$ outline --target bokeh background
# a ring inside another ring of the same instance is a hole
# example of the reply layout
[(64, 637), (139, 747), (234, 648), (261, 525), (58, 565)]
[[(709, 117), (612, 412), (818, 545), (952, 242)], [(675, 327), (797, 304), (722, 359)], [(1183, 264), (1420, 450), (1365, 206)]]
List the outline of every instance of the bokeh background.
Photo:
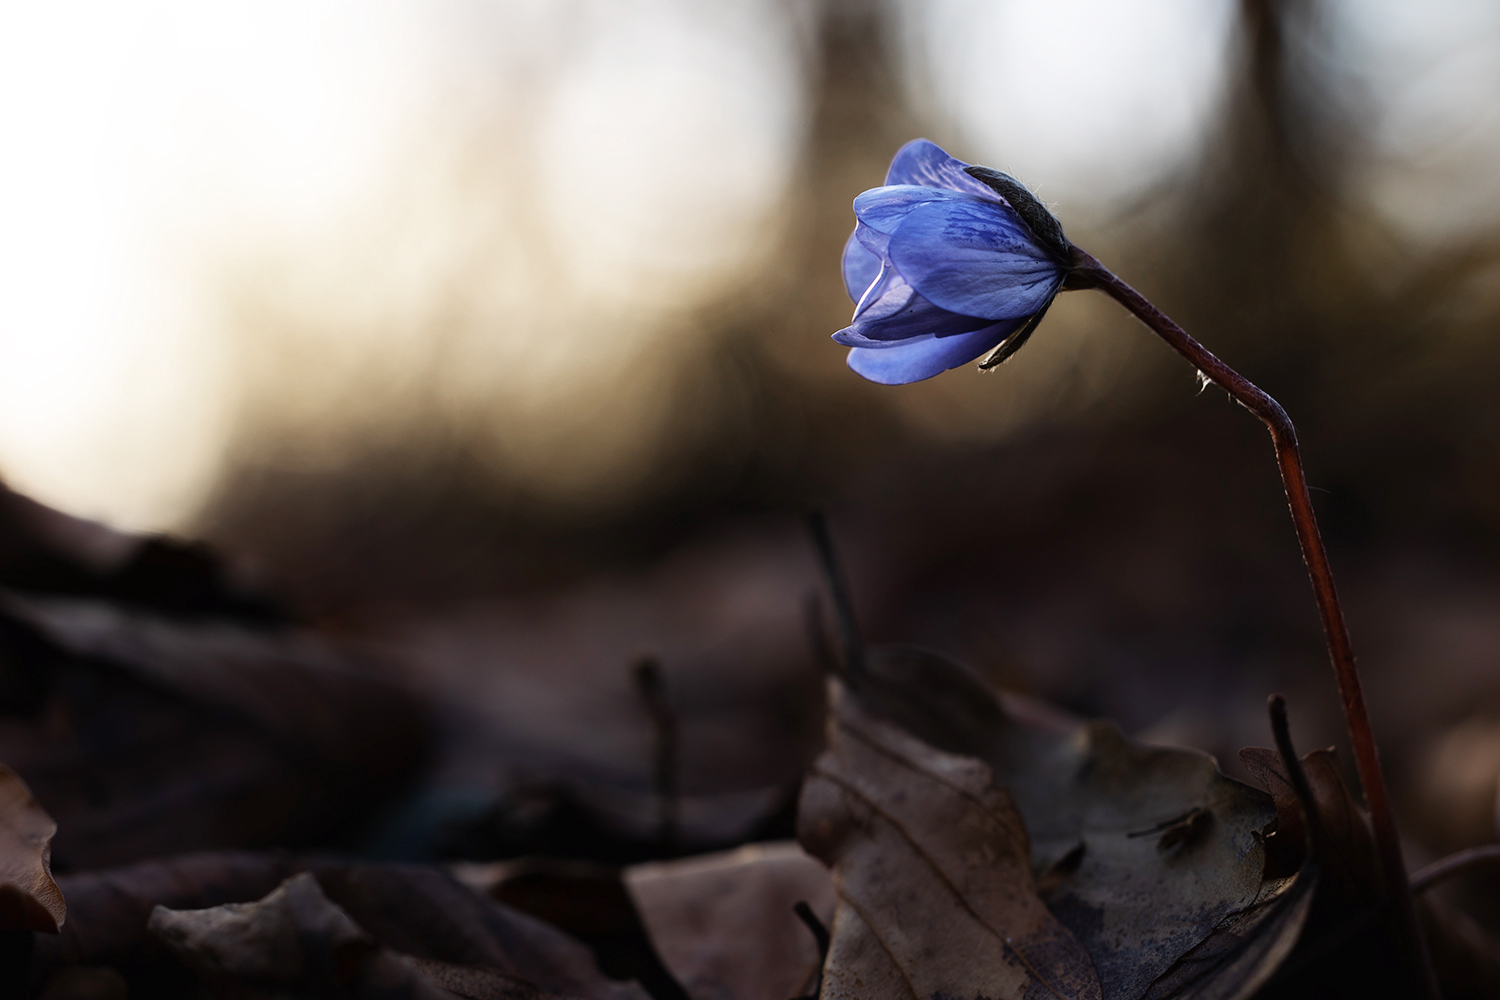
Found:
[(1022, 177), (1054, 208), (1072, 237), (1279, 399), (1296, 420), (1388, 761), (1418, 853), (1491, 838), (1500, 751), (1500, 8), (1478, 0), (1047, 0), (381, 0), (139, 0), (132, 2), (0, 3), (0, 471), (10, 486), (54, 507), (119, 527), (207, 540), (327, 633), (383, 651), (446, 703), (448, 744), (420, 811), (484, 809), (522, 764), (649, 788), (653, 732), (632, 693), (631, 661), (657, 655), (683, 729), (683, 793), (741, 797), (708, 817), (731, 840), (816, 739), (818, 683), (803, 610), (819, 587), (800, 517), (826, 508), (870, 639), (936, 646), (1015, 688), (1158, 740), (1209, 748), (1233, 771), (1235, 749), (1268, 742), (1264, 697), (1285, 690), (1303, 747), (1342, 743), (1343, 731), (1314, 611), (1263, 429), (1100, 295), (1065, 295), (1026, 350), (995, 374), (961, 369), (915, 387), (875, 387), (850, 374), (828, 336), (848, 320), (838, 263), (855, 193), (879, 183), (892, 152), (916, 135)]

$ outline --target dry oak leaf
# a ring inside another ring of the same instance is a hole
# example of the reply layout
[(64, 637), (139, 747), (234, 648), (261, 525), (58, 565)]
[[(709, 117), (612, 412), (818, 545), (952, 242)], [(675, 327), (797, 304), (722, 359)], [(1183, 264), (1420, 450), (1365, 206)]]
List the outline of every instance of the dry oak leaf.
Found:
[[(1222, 995), (1245, 996), (1274, 972), (1286, 949), (1256, 941), (1263, 932), (1280, 941), (1296, 934), (1306, 916), (1305, 896), (1294, 892), (1298, 878), (1263, 881), (1264, 852), (1258, 836), (1276, 814), (1269, 795), (1222, 775), (1210, 754), (1184, 748), (1147, 746), (1129, 739), (1107, 721), (1084, 722), (1037, 703), (996, 692), (969, 668), (928, 650), (901, 647), (871, 650), (855, 691), (860, 703), (933, 747), (981, 759), (1012, 796), (1030, 834), (1032, 862), (1042, 900), (1087, 951), (1100, 978), (1104, 1000), (1218, 996), (1213, 962), (1244, 984)], [(1249, 973), (1229, 967), (1255, 952), (1264, 956)], [(1190, 984), (1182, 978), (1183, 964), (1194, 966)]]
[(746, 845), (733, 851), (678, 860), (641, 864), (626, 869), (622, 876), (659, 956), (694, 1000), (781, 1000), (810, 993), (822, 960), (812, 934), (793, 912), (797, 902), (805, 902), (824, 924), (831, 922), (835, 907), (834, 887), (827, 869), (793, 841)]
[(0, 930), (20, 930), (57, 934), (64, 922), (66, 910), (63, 895), (50, 874), (51, 841), (57, 829), (56, 824), (35, 800), (26, 784), (10, 769), (0, 765)]
[(1099, 1000), (1100, 983), (1086, 951), (1051, 914), (1036, 893), (1027, 831), (1008, 792), (995, 784), (989, 768), (979, 760), (941, 752), (866, 711), (833, 681), (826, 752), (815, 763), (803, 788), (798, 820), (798, 841), (833, 870), (837, 902), (821, 994), (822, 1000), (884, 1000), (890, 998), (982, 997), (991, 1000), (1050, 997)]
[[(389, 1000), (451, 1000), (458, 995), (437, 985), (405, 957), (383, 949), (339, 907), (329, 900), (312, 874), (303, 873), (290, 878), (259, 902), (182, 911), (157, 906), (149, 922), (150, 930), (223, 996), (280, 998), (332, 996)], [(540, 993), (521, 984), (518, 995), (535, 999)]]

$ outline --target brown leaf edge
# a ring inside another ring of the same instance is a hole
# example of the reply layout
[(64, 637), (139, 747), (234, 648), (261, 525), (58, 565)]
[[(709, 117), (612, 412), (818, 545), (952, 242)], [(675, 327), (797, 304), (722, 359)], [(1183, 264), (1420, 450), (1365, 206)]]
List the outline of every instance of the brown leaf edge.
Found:
[(65, 899), (50, 871), (51, 843), (58, 826), (35, 799), (26, 783), (11, 769), (0, 764), (0, 930), (23, 931), (58, 934), (66, 919)]

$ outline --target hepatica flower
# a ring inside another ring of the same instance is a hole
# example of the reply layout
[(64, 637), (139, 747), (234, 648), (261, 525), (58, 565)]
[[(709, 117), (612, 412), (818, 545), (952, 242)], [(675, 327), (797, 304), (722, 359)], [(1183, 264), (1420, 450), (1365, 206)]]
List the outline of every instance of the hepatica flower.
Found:
[(1004, 173), (958, 161), (926, 139), (906, 144), (893, 159), (884, 186), (863, 192), (854, 202), (857, 225), (846, 246), (842, 263), (846, 287), (856, 306), (852, 324), (832, 337), (851, 349), (847, 363), (857, 373), (877, 383), (900, 384), (923, 380), (988, 354), (982, 367), (997, 365), (1019, 349), (1040, 322), (1070, 270), (1073, 253), (1059, 223), (1023, 185)]
[(877, 383), (902, 384), (925, 379), (989, 353), (981, 367), (997, 365), (1025, 343), (1060, 290), (1094, 288), (1110, 296), (1195, 367), (1202, 379), (1221, 388), (1263, 422), (1270, 432), (1292, 517), (1318, 605), (1370, 813), (1385, 885), (1405, 956), (1428, 997), (1440, 996), (1425, 951), (1358, 671), (1308, 489), (1294, 426), (1283, 408), (1267, 393), (1233, 370), (1093, 256), (1069, 243), (1056, 219), (1023, 185), (1002, 172), (961, 163), (927, 140), (915, 140), (896, 153), (883, 186), (862, 193), (854, 202), (857, 224), (842, 257), (846, 287), (856, 306), (852, 324), (833, 338), (851, 348), (847, 362), (855, 372)]

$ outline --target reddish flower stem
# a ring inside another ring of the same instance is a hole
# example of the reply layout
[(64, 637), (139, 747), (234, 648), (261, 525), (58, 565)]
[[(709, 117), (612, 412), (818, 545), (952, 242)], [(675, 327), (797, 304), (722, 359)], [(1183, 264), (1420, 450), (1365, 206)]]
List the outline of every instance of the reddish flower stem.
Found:
[(1270, 432), (1295, 528), (1315, 594), (1365, 796), (1398, 935), (1406, 942), (1417, 979), (1432, 999), (1440, 996), (1416, 914), (1394, 819), (1348, 631), (1341, 610), (1330, 565), (1313, 510), (1293, 423), (1278, 402), (1215, 356), (1157, 308), (1090, 255), (1074, 247), (1075, 260), (1066, 288), (1098, 288), (1120, 303), (1212, 382), (1260, 419)]

